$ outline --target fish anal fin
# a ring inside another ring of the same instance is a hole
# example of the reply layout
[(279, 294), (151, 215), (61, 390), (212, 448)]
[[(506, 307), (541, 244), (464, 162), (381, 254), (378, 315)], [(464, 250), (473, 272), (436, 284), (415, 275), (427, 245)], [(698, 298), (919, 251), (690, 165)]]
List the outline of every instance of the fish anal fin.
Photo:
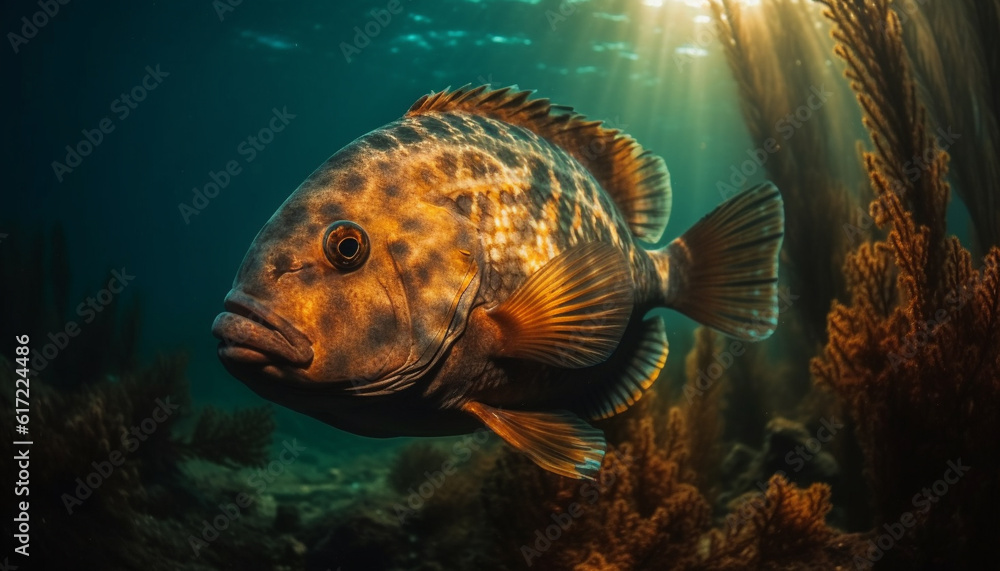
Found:
[[(664, 322), (662, 316), (655, 316), (640, 322), (638, 331), (635, 335), (635, 348), (623, 347), (629, 351), (620, 357), (616, 354), (607, 365), (610, 373), (619, 375), (602, 383), (599, 387), (582, 398), (580, 411), (587, 420), (602, 420), (622, 413), (637, 402), (658, 377), (666, 362), (668, 354), (668, 342)], [(629, 332), (627, 337), (632, 338), (633, 334)]]
[(565, 106), (552, 105), (548, 99), (528, 99), (532, 92), (509, 87), (494, 90), (487, 87), (467, 85), (453, 91), (445, 90), (423, 96), (410, 107), (406, 117), (436, 112), (463, 112), (491, 118), (522, 127), (560, 147), (587, 168), (611, 197), (625, 218), (634, 236), (647, 242), (654, 243), (660, 240), (669, 218), (672, 200), (669, 174), (662, 159), (645, 150), (631, 137), (617, 129), (604, 127), (602, 121), (593, 121)]
[(527, 359), (563, 368), (580, 368), (596, 365), (606, 360), (614, 351), (628, 323), (633, 305), (633, 296), (628, 264), (623, 252), (610, 243), (592, 242), (571, 248), (558, 255), (525, 281), (508, 299), (486, 312), (497, 335), (495, 356)]
[(463, 410), (475, 416), (485, 425), (510, 445), (527, 456), (541, 468), (569, 478), (593, 480), (601, 465), (606, 449), (606, 442), (602, 431), (591, 426), (570, 411), (535, 412), (510, 410), (494, 408), (471, 400), (462, 406)]

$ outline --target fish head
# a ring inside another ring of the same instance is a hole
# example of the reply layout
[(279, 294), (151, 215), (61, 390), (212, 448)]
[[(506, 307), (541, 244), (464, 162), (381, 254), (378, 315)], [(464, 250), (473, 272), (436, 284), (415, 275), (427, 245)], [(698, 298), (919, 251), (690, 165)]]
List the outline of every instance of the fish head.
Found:
[(212, 332), (220, 338), (219, 355), (229, 372), (272, 401), (276, 385), (323, 389), (325, 395), (372, 396), (396, 394), (418, 382), (446, 352), (448, 345), (461, 333), (478, 286), (477, 237), (468, 222), (448, 207), (427, 198), (430, 182), (411, 164), (422, 162), (417, 152), (407, 153), (405, 160), (366, 142), (367, 135), (335, 154), (290, 195), (257, 235), (245, 257), (224, 304), (226, 311), (217, 317)]

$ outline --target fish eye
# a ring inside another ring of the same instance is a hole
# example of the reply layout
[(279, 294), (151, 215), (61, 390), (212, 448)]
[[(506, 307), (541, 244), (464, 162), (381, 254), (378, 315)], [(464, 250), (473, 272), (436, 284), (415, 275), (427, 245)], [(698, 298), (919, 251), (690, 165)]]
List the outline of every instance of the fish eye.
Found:
[(327, 258), (333, 266), (341, 270), (348, 271), (358, 268), (366, 261), (369, 251), (369, 243), (367, 234), (362, 227), (352, 221), (341, 220), (333, 223), (329, 226), (324, 236), (324, 251)]

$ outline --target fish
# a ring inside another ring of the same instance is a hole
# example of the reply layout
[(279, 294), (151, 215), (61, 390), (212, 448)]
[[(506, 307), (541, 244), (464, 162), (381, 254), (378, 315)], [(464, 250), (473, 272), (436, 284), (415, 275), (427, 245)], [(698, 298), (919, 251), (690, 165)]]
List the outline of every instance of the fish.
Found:
[(781, 194), (771, 182), (762, 183), (724, 201), (677, 238), (659, 247), (672, 209), (672, 190), (665, 162), (627, 134), (521, 89), (466, 86), (422, 95), (401, 118), (355, 139), (314, 170), (274, 213), (252, 241), (211, 330), (219, 340), (218, 355), (227, 371), (262, 397), (348, 432), (376, 438), (462, 435), (485, 427), (544, 469), (569, 478), (595, 479), (607, 448), (605, 436), (593, 423), (620, 414), (636, 403), (657, 379), (668, 357), (664, 307), (734, 338), (757, 342), (771, 336), (778, 323), (778, 257), (785, 229)]

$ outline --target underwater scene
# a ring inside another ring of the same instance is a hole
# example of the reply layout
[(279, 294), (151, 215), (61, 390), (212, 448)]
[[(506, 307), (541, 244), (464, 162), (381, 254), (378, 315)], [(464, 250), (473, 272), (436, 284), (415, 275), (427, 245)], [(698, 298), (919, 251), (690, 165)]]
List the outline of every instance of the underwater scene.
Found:
[(0, 243), (0, 441), (4, 480), (1, 569), (318, 571), (988, 569), (996, 567), (1000, 503), (1000, 0), (428, 0), (95, 2), (12, 0), (2, 5), (5, 125)]

